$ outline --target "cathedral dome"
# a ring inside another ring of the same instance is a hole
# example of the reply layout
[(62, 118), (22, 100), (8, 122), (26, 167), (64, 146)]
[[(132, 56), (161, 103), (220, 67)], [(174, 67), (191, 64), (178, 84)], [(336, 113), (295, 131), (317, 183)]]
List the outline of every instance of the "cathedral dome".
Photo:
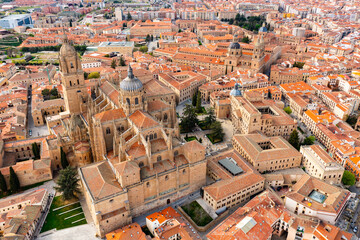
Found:
[(128, 76), (120, 82), (120, 89), (124, 91), (137, 91), (141, 89), (142, 89), (143, 85), (141, 81), (137, 78), (134, 76), (133, 71), (129, 63), (128, 74)]
[(67, 56), (77, 54), (75, 48), (66, 41), (62, 44), (62, 45), (60, 49), (60, 55), (63, 56)]
[(238, 42), (234, 42), (230, 44), (229, 48), (232, 49), (240, 49), (241, 47), (239, 43)]
[(265, 25), (265, 24), (264, 22), (262, 26), (259, 30), (259, 32), (266, 33), (268, 31)]
[(241, 96), (242, 94), (240, 89), (239, 89), (241, 85), (239, 83), (235, 83), (235, 84), (234, 88), (230, 91), (230, 95), (233, 96)]

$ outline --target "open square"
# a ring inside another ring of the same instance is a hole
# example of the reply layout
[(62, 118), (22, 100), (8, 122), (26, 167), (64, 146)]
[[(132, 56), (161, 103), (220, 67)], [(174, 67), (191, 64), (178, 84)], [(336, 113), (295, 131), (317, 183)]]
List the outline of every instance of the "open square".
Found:
[(54, 197), (54, 199), (42, 229), (41, 228), (41, 232), (45, 232), (55, 228), (58, 230), (72, 227), (80, 225), (87, 223), (80, 203), (76, 200), (67, 201), (63, 201), (60, 196)]

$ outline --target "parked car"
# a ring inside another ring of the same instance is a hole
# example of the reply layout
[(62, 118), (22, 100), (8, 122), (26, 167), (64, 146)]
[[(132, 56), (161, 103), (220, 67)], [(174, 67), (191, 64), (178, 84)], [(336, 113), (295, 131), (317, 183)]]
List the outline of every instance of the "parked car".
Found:
[(353, 230), (354, 233), (357, 233), (358, 229), (358, 227), (356, 225)]
[(29, 130), (29, 136), (32, 136), (32, 130)]

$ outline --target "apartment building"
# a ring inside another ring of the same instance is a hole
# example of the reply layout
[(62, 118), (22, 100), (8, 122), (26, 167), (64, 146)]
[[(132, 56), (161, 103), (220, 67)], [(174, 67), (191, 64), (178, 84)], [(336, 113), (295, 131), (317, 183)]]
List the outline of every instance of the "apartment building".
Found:
[(216, 156), (208, 160), (207, 165), (207, 175), (216, 182), (208, 186), (204, 187), (204, 194), (203, 198), (215, 211), (220, 209), (233, 207), (234, 206), (250, 199), (250, 197), (262, 191), (264, 187), (265, 178), (263, 177), (255, 171), (246, 162), (235, 150), (231, 150)]
[(248, 134), (234, 135), (232, 142), (234, 149), (248, 162), (260, 173), (268, 171), (273, 171), (296, 167), (300, 166), (301, 162), (301, 154), (294, 148), (283, 138), (279, 136), (272, 137), (268, 137), (258, 133)]
[(181, 72), (177, 72), (173, 73), (173, 72), (160, 73), (158, 76), (159, 81), (163, 83), (168, 87), (174, 91), (176, 98), (176, 102), (179, 103), (186, 101), (192, 98), (195, 93), (199, 87), (205, 83), (207, 78), (202, 74), (197, 73), (190, 71), (185, 71)]
[(114, 52), (118, 53), (122, 55), (132, 56), (132, 54), (134, 47), (134, 42), (102, 42), (97, 48), (99, 52), (105, 53), (109, 53)]
[(304, 175), (296, 184), (292, 186), (292, 191), (289, 191), (285, 196), (285, 206), (289, 211), (299, 215), (305, 215), (318, 218), (331, 224), (334, 224), (339, 218), (351, 196), (349, 191), (330, 184), (308, 175)]
[(313, 145), (309, 146), (301, 146), (300, 152), (303, 156), (302, 160), (302, 164), (305, 168), (305, 170), (309, 175), (331, 184), (340, 184), (344, 171), (344, 167), (338, 163), (328, 155), (325, 150), (320, 147), (320, 145)]
[(267, 136), (281, 136), (285, 138), (288, 138), (293, 130), (296, 129), (297, 125), (296, 121), (283, 111), (283, 103), (267, 99), (263, 99), (263, 95), (258, 92), (244, 92), (245, 97), (239, 96), (230, 96), (231, 104), (231, 116), (233, 125), (236, 131), (243, 134), (249, 134), (258, 131), (263, 133)]

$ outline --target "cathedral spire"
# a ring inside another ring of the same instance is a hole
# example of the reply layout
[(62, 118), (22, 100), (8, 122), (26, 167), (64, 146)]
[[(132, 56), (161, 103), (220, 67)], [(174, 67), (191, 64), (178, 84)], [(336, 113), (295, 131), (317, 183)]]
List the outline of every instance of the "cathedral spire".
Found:
[(134, 77), (133, 70), (131, 66), (131, 64), (129, 64), (128, 71), (128, 78), (133, 79)]

